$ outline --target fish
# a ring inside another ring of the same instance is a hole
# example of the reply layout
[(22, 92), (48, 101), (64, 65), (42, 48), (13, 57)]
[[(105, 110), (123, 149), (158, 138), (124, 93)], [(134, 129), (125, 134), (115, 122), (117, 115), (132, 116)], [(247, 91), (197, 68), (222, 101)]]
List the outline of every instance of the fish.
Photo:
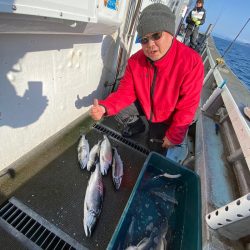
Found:
[(135, 234), (136, 226), (136, 220), (135, 216), (132, 216), (128, 229), (125, 234), (124, 237), (125, 238), (123, 247), (121, 248), (117, 248), (120, 249), (133, 249), (134, 246), (133, 245), (134, 240), (136, 233)]
[(167, 243), (166, 236), (168, 229), (168, 223), (166, 222), (164, 222), (159, 229), (155, 227), (152, 231), (149, 237), (144, 237), (136, 246), (132, 246), (132, 245), (126, 248), (126, 250), (135, 250), (133, 249), (140, 250), (146, 250), (150, 249), (159, 250), (166, 250), (167, 248)]
[(121, 184), (122, 179), (123, 175), (123, 163), (119, 154), (118, 153), (116, 148), (114, 148), (112, 167), (112, 176), (114, 185), (116, 189), (117, 190), (118, 190)]
[(132, 244), (133, 240), (133, 237), (135, 234), (136, 227), (135, 229), (136, 220), (135, 216), (132, 216), (131, 222), (128, 229), (126, 237), (125, 242), (129, 244), (129, 245)]
[(160, 198), (164, 201), (166, 202), (168, 201), (175, 204), (176, 205), (178, 205), (178, 201), (173, 197), (172, 197), (165, 193), (164, 192), (150, 191), (150, 194), (151, 192), (154, 196), (155, 195)]
[(151, 179), (154, 180), (155, 180), (161, 177), (164, 177), (172, 179), (177, 178), (178, 178), (182, 175), (181, 174), (171, 175), (173, 174), (163, 173), (165, 174), (161, 174), (157, 176), (155, 176)]
[(99, 155), (100, 148), (101, 142), (101, 140), (99, 140), (97, 144), (93, 146), (91, 150), (90, 149), (89, 158), (87, 164), (87, 170), (90, 171), (94, 164), (96, 160), (96, 159)]
[(137, 246), (130, 246), (125, 249), (126, 250), (138, 250)]
[(160, 231), (159, 229), (159, 233), (154, 239), (155, 244), (156, 242), (156, 247), (153, 249), (158, 250), (166, 250), (168, 246), (167, 247), (167, 242), (166, 237), (168, 230), (168, 224), (169, 223), (165, 222), (161, 225)]
[(85, 169), (87, 165), (87, 163), (89, 159), (89, 145), (88, 141), (85, 136), (86, 135), (82, 135), (79, 142), (78, 147), (78, 160), (80, 164), (81, 169)]
[(99, 218), (102, 208), (104, 195), (104, 187), (102, 177), (100, 170), (100, 165), (101, 164), (97, 163), (95, 169), (95, 171), (91, 174), (86, 191), (85, 195), (84, 204), (84, 213), (83, 224), (86, 237), (90, 237), (95, 226), (98, 218)]
[(110, 166), (112, 162), (112, 148), (109, 140), (107, 136), (105, 135), (104, 134), (104, 138), (101, 144), (100, 149), (100, 168), (102, 175), (106, 175)]

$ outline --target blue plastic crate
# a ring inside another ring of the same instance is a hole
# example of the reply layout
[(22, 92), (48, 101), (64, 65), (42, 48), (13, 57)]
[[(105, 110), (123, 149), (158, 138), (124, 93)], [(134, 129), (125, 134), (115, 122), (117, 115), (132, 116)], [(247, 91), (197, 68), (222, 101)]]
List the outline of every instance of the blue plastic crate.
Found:
[[(167, 250), (198, 250), (202, 249), (201, 242), (201, 205), (200, 182), (199, 176), (192, 171), (154, 152), (149, 154), (146, 160), (135, 185), (107, 249), (125, 249), (131, 246), (138, 246), (138, 244), (148, 244), (154, 248), (158, 244), (163, 244), (165, 237), (167, 244)], [(175, 175), (181, 175), (177, 178), (173, 178), (163, 177), (155, 178), (164, 173)]]

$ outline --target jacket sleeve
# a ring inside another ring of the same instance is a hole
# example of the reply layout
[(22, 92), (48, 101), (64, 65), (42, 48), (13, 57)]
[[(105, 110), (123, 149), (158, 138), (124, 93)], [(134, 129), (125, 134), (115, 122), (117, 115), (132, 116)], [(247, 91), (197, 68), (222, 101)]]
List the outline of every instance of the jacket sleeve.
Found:
[(187, 131), (189, 126), (193, 120), (197, 108), (200, 100), (200, 95), (202, 87), (204, 75), (204, 69), (202, 61), (200, 56), (192, 70), (188, 72), (184, 78), (182, 85), (180, 89), (179, 98), (177, 102), (171, 123), (165, 134), (168, 139), (174, 144), (178, 144), (182, 143)]
[(128, 59), (128, 63), (123, 77), (116, 92), (111, 93), (108, 97), (104, 100), (99, 101), (99, 104), (103, 105), (105, 107), (107, 116), (108, 115), (114, 115), (131, 104), (136, 100), (136, 96), (134, 86), (134, 82), (131, 67), (131, 63)]
[(201, 24), (199, 25), (201, 25), (205, 23), (206, 15), (206, 11), (207, 10), (203, 9), (204, 13), (202, 19), (201, 20)]
[(194, 22), (192, 20), (191, 16), (192, 10), (191, 10), (187, 16), (186, 19), (186, 23), (188, 24), (192, 24), (193, 26)]

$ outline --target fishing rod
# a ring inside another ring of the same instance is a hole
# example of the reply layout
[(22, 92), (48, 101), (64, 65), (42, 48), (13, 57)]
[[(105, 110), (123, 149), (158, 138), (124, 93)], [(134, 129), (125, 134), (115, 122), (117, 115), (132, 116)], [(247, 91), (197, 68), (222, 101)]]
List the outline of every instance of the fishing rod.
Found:
[(209, 71), (205, 77), (203, 83), (204, 84), (205, 84), (207, 80), (213, 72), (217, 67), (219, 65), (224, 65), (224, 59), (223, 59), (226, 54), (230, 49), (236, 40), (244, 29), (250, 20), (250, 18), (248, 18), (248, 19), (244, 25), (234, 39), (229, 45), (226, 49), (224, 53), (221, 57), (216, 58), (216, 63), (213, 68), (212, 66)]
[(227, 48), (224, 53), (221, 57), (222, 59), (230, 49), (234, 43), (241, 33), (246, 26), (250, 20), (250, 18), (248, 18), (248, 19), (240, 31), (234, 39)]
[(236, 40), (244, 29), (250, 20), (250, 18), (248, 18), (248, 19), (244, 25), (236, 36), (226, 49), (222, 56), (216, 59), (216, 63), (213, 69), (214, 69), (220, 64), (224, 64), (224, 60), (223, 59), (224, 57), (231, 48)]
[(216, 26), (218, 22), (221, 18), (223, 15), (222, 16), (223, 9), (225, 12), (225, 8), (224, 10), (222, 6), (220, 10), (220, 11), (213, 26), (210, 33), (211, 33)]

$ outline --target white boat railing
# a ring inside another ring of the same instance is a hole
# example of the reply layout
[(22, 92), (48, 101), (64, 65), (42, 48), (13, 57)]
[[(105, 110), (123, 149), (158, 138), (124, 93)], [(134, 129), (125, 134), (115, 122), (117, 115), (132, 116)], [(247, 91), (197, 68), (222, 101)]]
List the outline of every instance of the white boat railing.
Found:
[[(236, 240), (250, 234), (250, 229), (249, 225), (250, 217), (250, 193), (245, 194), (245, 195), (205, 215), (205, 219), (208, 226), (213, 229), (232, 240)], [(231, 154), (227, 158), (229, 162), (235, 162), (242, 156), (244, 157), (249, 170), (250, 170), (250, 129), (247, 123), (233, 97), (228, 87), (225, 85), (222, 90), (217, 96), (221, 96), (237, 138), (240, 146), (237, 150), (233, 145)], [(228, 79), (223, 79), (218, 66), (214, 61), (209, 48), (207, 48), (202, 55), (204, 59), (204, 64), (209, 63), (210, 67), (204, 79), (204, 86), (208, 83), (212, 74), (218, 87)], [(213, 101), (215, 102), (217, 98), (211, 98), (216, 91), (215, 90), (205, 103), (206, 105), (210, 99), (209, 105), (213, 105)], [(223, 119), (219, 122), (223, 123), (225, 119)], [(204, 58), (205, 52), (206, 56)]]
[[(223, 90), (221, 93), (222, 98), (230, 119), (236, 135), (240, 145), (249, 170), (250, 170), (250, 129), (247, 123), (233, 97), (230, 91), (227, 86), (224, 86)], [(209, 62), (211, 66), (211, 69), (210, 69), (205, 77), (205, 79), (207, 82), (209, 78), (212, 73), (213, 73), (216, 82), (218, 86), (224, 80), (221, 75), (219, 70), (218, 69), (216, 64), (213, 59), (209, 49), (206, 50), (206, 51)], [(205, 85), (207, 83), (205, 82), (204, 82)]]

